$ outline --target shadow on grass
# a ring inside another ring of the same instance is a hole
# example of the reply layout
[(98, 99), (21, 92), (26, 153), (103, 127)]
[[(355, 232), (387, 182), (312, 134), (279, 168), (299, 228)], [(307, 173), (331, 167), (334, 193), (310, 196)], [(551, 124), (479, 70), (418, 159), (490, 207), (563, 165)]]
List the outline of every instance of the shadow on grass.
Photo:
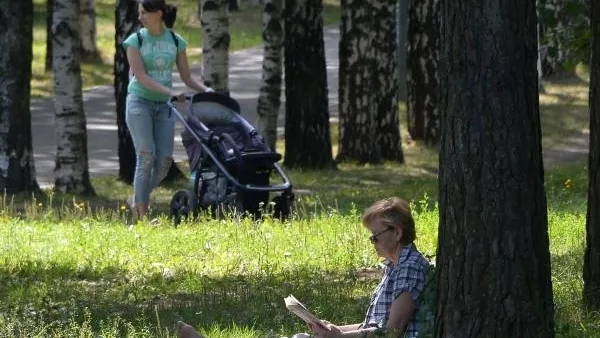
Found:
[(148, 276), (134, 276), (115, 267), (106, 268), (100, 272), (79, 271), (73, 266), (55, 266), (48, 269), (37, 269), (34, 261), (31, 266), (20, 271), (0, 270), (0, 293), (6, 295), (5, 302), (0, 303), (0, 313), (5, 312), (16, 318), (35, 318), (35, 325), (66, 323), (71, 320), (83, 323), (85, 311), (89, 311), (92, 326), (97, 330), (101, 321), (117, 317), (126, 322), (143, 327), (170, 329), (177, 320), (183, 320), (198, 327), (207, 328), (214, 326), (228, 327), (232, 325), (251, 328), (265, 333), (274, 330), (282, 330), (281, 334), (306, 330), (305, 325), (285, 308), (283, 298), (292, 293), (320, 316), (339, 323), (351, 323), (360, 322), (368, 305), (370, 293), (376, 283), (371, 273), (368, 278), (356, 272), (343, 273), (291, 271), (278, 275), (268, 274), (257, 276), (227, 276), (218, 278), (199, 275), (191, 271), (178, 271), (167, 277), (164, 271)]

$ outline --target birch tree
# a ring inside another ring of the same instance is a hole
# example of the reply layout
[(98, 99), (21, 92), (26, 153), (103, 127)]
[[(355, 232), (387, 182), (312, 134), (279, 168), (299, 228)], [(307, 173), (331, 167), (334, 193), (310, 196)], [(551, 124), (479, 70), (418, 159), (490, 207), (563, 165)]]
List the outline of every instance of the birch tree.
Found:
[(379, 163), (385, 160), (403, 162), (403, 153), (401, 148), (397, 101), (398, 93), (396, 22), (395, 1), (372, 1), (342, 0), (341, 5), (342, 15), (340, 28), (339, 71), (339, 128), (340, 140), (337, 161), (356, 161), (360, 163)]
[(82, 60), (94, 60), (99, 58), (99, 52), (97, 47), (96, 18), (95, 0), (80, 0), (80, 27), (81, 49), (81, 54)]
[(371, 5), (362, 0), (341, 0), (341, 10), (340, 38), (339, 47), (339, 85), (338, 89), (339, 101), (339, 146), (336, 160), (340, 162), (347, 161), (356, 161), (360, 163), (379, 163), (383, 161), (381, 150), (378, 144), (378, 136), (374, 131), (377, 127), (376, 116), (377, 106), (374, 93), (376, 82), (375, 73), (376, 69), (372, 42), (375, 37), (372, 31)]
[(436, 275), (437, 306), (435, 328), (435, 337), (554, 337), (554, 313), (550, 261), (546, 198), (544, 188), (544, 173), (541, 148), (541, 133), (536, 65), (537, 45), (535, 1), (483, 0), (455, 0), (442, 2), (441, 55), (442, 121), (439, 186), (440, 192), (439, 224)]
[(583, 293), (583, 300), (588, 309), (595, 311), (600, 311), (600, 2), (591, 0), (592, 57), (590, 68), (591, 73), (590, 82), (590, 135), (589, 164), (588, 168), (589, 174), (589, 180), (586, 228), (586, 246), (584, 258), (583, 275), (584, 284)]
[(201, 5), (199, 14), (201, 23), (203, 37), (202, 41), (203, 59), (203, 76), (205, 83), (211, 87), (217, 92), (229, 95), (228, 73), (229, 71), (229, 47), (230, 43), (229, 26), (228, 0), (199, 0)]
[(281, 101), (282, 70), (283, 66), (282, 51), (284, 35), (283, 24), (281, 15), (283, 0), (266, 0), (264, 5), (263, 24), (263, 37), (264, 45), (263, 68), (261, 85), (257, 108), (258, 121), (257, 124), (257, 130), (265, 139), (270, 148), (274, 151), (276, 150), (277, 130), (277, 123)]
[(439, 82), (438, 73), (439, 49), (439, 24), (439, 12), (440, 0), (410, 0), (409, 11), (408, 41), (407, 45), (408, 79), (407, 120), (409, 136), (414, 140), (423, 140), (426, 144), (433, 145), (437, 144), (439, 139), (439, 127), (440, 113), (438, 99)]
[(376, 115), (376, 133), (378, 137), (378, 145), (383, 159), (400, 163), (404, 163), (404, 155), (401, 147), (400, 128), (398, 109), (398, 87), (397, 54), (398, 50), (397, 43), (395, 7), (396, 0), (377, 0), (372, 2), (373, 30), (374, 38), (372, 42), (376, 69), (373, 75), (376, 81), (375, 85)]
[(55, 173), (55, 189), (60, 192), (82, 194), (95, 194), (90, 182), (88, 163), (86, 121), (82, 99), (80, 58), (79, 15), (79, 0), (54, 0), (52, 33), (55, 100), (54, 99), (57, 146)]
[(31, 115), (30, 108), (30, 90), (33, 33), (33, 0), (0, 0), (0, 32), (0, 75), (0, 128), (0, 191), (14, 193), (25, 191), (35, 192), (39, 190), (35, 175), (34, 158), (32, 148)]
[(408, 7), (409, 0), (399, 0), (397, 3), (396, 13), (397, 17), (397, 40), (398, 42), (397, 46), (398, 50), (397, 54), (398, 60), (398, 101), (407, 101), (407, 54), (406, 47), (408, 31), (408, 13), (409, 5)]

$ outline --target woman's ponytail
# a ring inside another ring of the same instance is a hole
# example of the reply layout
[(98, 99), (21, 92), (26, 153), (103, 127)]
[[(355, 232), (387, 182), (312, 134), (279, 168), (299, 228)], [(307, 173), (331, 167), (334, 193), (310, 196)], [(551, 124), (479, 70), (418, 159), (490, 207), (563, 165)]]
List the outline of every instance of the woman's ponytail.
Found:
[(163, 20), (167, 28), (173, 28), (173, 26), (176, 20), (177, 12), (177, 7), (173, 5), (167, 4), (166, 4), (163, 11)]

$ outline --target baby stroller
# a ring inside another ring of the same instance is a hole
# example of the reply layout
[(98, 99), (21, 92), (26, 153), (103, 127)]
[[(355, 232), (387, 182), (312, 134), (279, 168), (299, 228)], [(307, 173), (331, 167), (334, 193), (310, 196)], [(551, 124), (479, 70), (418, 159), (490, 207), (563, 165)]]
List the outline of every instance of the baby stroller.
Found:
[[(188, 158), (192, 178), (189, 189), (180, 189), (173, 196), (170, 203), (170, 215), (177, 225), (181, 219), (199, 210), (209, 210), (214, 214), (226, 211), (232, 211), (258, 217), (267, 209), (276, 218), (288, 218), (294, 197), (291, 182), (277, 163), (283, 156), (270, 150), (254, 127), (241, 116), (239, 103), (228, 96), (211, 92), (197, 94), (187, 97), (187, 116), (183, 116), (170, 101), (169, 106), (183, 124), (185, 128), (181, 135)], [(270, 184), (271, 178), (278, 175), (281, 180), (279, 184)], [(271, 200), (269, 194), (275, 195)]]

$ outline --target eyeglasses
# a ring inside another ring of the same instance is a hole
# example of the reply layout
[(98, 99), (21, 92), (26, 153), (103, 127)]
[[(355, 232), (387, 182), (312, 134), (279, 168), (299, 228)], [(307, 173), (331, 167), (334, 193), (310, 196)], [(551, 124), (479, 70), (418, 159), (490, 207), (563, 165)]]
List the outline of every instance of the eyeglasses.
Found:
[(374, 244), (378, 242), (378, 238), (377, 237), (386, 232), (392, 230), (394, 230), (394, 228), (390, 227), (387, 228), (381, 231), (376, 233), (369, 237), (369, 240)]

